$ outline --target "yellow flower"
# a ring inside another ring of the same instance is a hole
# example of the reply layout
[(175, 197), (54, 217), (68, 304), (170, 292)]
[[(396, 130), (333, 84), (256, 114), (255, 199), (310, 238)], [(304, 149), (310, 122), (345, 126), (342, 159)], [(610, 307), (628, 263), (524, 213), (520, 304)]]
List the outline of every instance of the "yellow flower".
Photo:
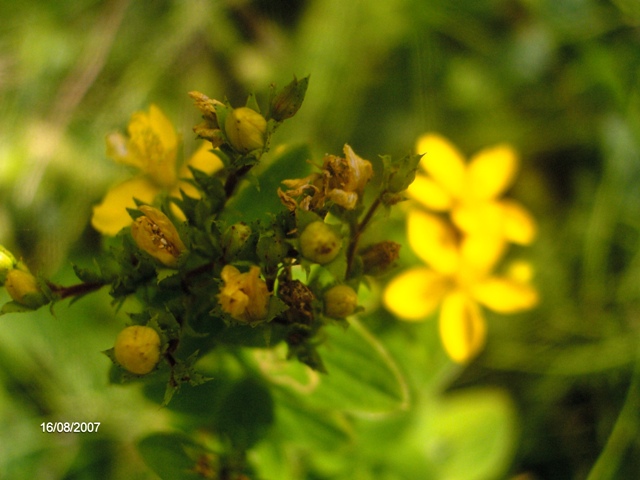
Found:
[(268, 310), (270, 293), (264, 280), (260, 279), (260, 268), (256, 266), (252, 266), (248, 272), (242, 273), (236, 268), (231, 265), (226, 265), (222, 270), (221, 275), (224, 285), (218, 295), (218, 300), (223, 311), (229, 313), (234, 319), (242, 321), (251, 322), (261, 320), (267, 316)]
[(499, 199), (511, 185), (518, 169), (518, 158), (515, 151), (509, 146), (504, 144), (485, 149), (474, 155), (467, 164), (461, 153), (446, 139), (436, 134), (427, 134), (419, 138), (417, 145), (418, 153), (424, 154), (420, 163), (421, 169), (408, 189), (409, 194), (430, 210), (450, 212), (452, 220), (459, 229), (466, 233), (482, 233), (486, 236), (493, 236), (495, 242), (511, 242), (524, 245), (531, 243), (535, 237), (536, 229), (534, 220), (525, 208), (516, 201)]
[[(500, 313), (513, 313), (530, 309), (538, 303), (538, 294), (522, 274), (510, 276), (496, 276), (492, 272), (499, 258), (495, 253), (495, 243), (488, 241), (486, 236), (476, 237), (470, 234), (462, 237), (447, 223), (437, 216), (418, 210), (411, 210), (408, 215), (408, 236), (411, 247), (427, 265), (409, 269), (391, 281), (384, 292), (384, 301), (388, 309), (402, 319), (420, 322), (440, 308), (439, 319), (440, 334), (445, 350), (454, 361), (463, 363), (474, 357), (483, 348), (486, 337), (486, 324), (482, 313), (481, 306)], [(484, 250), (487, 254), (488, 260), (481, 254)], [(522, 272), (523, 266), (519, 265), (517, 271)]]
[(92, 225), (103, 234), (114, 235), (133, 222), (125, 209), (136, 207), (134, 198), (151, 205), (158, 194), (165, 192), (178, 196), (180, 188), (190, 196), (198, 197), (197, 190), (190, 183), (180, 180), (193, 177), (186, 165), (189, 165), (210, 174), (222, 168), (222, 163), (219, 158), (210, 152), (211, 145), (205, 142), (185, 165), (178, 169), (177, 162), (178, 137), (172, 124), (157, 106), (151, 105), (149, 112), (137, 112), (132, 115), (128, 128), (128, 138), (119, 133), (113, 133), (107, 136), (107, 155), (119, 163), (131, 166), (140, 171), (138, 175), (115, 186), (108, 191), (102, 202), (93, 208)]

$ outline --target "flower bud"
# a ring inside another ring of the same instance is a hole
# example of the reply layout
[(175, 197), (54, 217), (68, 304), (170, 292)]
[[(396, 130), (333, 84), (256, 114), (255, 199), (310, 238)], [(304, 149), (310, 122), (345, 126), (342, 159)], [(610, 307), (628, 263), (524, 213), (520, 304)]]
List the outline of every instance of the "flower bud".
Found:
[(324, 314), (330, 317), (341, 319), (345, 318), (354, 313), (358, 304), (358, 299), (357, 294), (354, 289), (347, 285), (336, 285), (325, 292), (324, 297)]
[(307, 226), (299, 237), (300, 251), (305, 258), (315, 263), (322, 264), (327, 264), (337, 257), (342, 246), (342, 239), (331, 226), (321, 221), (316, 221), (311, 223)]
[(1, 245), (0, 246), (0, 285), (6, 281), (7, 274), (16, 267), (17, 262), (14, 256), (11, 252)]
[(13, 269), (8, 272), (6, 276), (6, 280), (4, 285), (11, 298), (16, 302), (24, 306), (35, 309), (49, 302), (46, 297), (42, 292), (34, 275), (27, 271), (19, 269)]
[(152, 371), (158, 363), (160, 359), (160, 348), (161, 342), (159, 334), (153, 328), (146, 326), (135, 326), (125, 327), (117, 336), (114, 348), (114, 355), (117, 362), (129, 372), (139, 375), (143, 375)]
[(224, 283), (218, 296), (218, 300), (222, 310), (231, 315), (234, 319), (242, 321), (251, 322), (262, 320), (267, 316), (268, 312), (270, 294), (265, 281), (260, 278), (260, 268), (256, 266), (252, 266), (248, 272), (242, 273), (236, 268), (231, 265), (227, 265), (222, 269), (221, 276)]
[(248, 107), (241, 107), (235, 109), (228, 114), (225, 121), (225, 132), (232, 147), (240, 153), (247, 153), (251, 151), (264, 148), (265, 142), (265, 138), (267, 123), (264, 117), (254, 110)]
[(294, 80), (282, 89), (272, 100), (270, 105), (271, 109), (271, 117), (277, 121), (281, 121), (293, 117), (297, 112), (301, 106), (308, 86), (309, 77), (298, 80), (294, 76)]
[(167, 216), (158, 209), (145, 205), (138, 208), (144, 215), (137, 218), (131, 227), (131, 233), (135, 242), (139, 248), (143, 250), (159, 261), (164, 265), (171, 268), (176, 268), (179, 262), (179, 258), (186, 248), (179, 236), (178, 232)]
[(221, 242), (225, 258), (230, 259), (233, 257), (245, 247), (248, 240), (252, 233), (252, 228), (243, 222), (238, 222), (228, 227), (225, 231), (222, 236)]

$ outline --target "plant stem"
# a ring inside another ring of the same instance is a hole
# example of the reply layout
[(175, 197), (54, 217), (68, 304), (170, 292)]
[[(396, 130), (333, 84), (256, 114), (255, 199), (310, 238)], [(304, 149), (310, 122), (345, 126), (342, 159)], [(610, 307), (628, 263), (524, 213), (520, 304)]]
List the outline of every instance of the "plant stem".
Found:
[(360, 239), (362, 234), (367, 227), (376, 211), (382, 202), (383, 192), (376, 198), (369, 208), (361, 222), (356, 227), (349, 244), (347, 252), (347, 261), (346, 278), (349, 278), (352, 270), (355, 257)]
[(52, 292), (56, 293), (62, 300), (69, 297), (82, 295), (90, 293), (99, 289), (105, 285), (105, 283), (99, 282), (89, 282), (87, 283), (83, 283), (72, 285), (67, 287), (53, 284), (48, 285)]

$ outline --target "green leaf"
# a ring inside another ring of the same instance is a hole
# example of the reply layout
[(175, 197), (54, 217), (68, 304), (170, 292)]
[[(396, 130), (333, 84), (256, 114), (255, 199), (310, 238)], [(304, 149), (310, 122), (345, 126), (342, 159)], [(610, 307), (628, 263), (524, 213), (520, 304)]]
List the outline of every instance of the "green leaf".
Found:
[(252, 378), (245, 378), (234, 385), (222, 401), (220, 405), (216, 427), (220, 433), (226, 435), (237, 448), (248, 449), (259, 441), (267, 432), (274, 420), (274, 404), (269, 389), (261, 382)]
[(343, 413), (310, 407), (301, 401), (281, 390), (280, 394), (276, 394), (277, 404), (276, 415), (278, 432), (283, 434), (288, 440), (300, 447), (319, 448), (327, 450), (335, 450), (338, 446), (347, 444), (352, 438), (352, 433), (349, 425), (345, 418)]
[(318, 349), (329, 374), (322, 376), (318, 386), (310, 397), (314, 403), (356, 413), (381, 414), (408, 408), (409, 402), (407, 384), (397, 366), (384, 347), (359, 321), (351, 318), (349, 327), (345, 330), (331, 329), (329, 339)]
[(446, 395), (425, 409), (423, 427), (418, 433), (416, 441), (424, 443), (427, 438), (427, 455), (438, 473), (436, 478), (451, 480), (476, 480), (505, 478), (517, 443), (516, 412), (510, 399), (503, 391), (487, 389), (477, 389)]
[(281, 181), (285, 179), (305, 177), (308, 173), (310, 168), (307, 160), (311, 158), (310, 151), (306, 145), (299, 145), (288, 148), (275, 158), (267, 159), (263, 157), (259, 165), (255, 167), (253, 173), (259, 177), (260, 183), (260, 190), (256, 189), (253, 185), (245, 183), (241, 189), (235, 194), (228, 204), (228, 213), (224, 213), (232, 218), (227, 218), (229, 224), (244, 220), (249, 222), (255, 219), (271, 220), (270, 215), (279, 212), (284, 208), (277, 194), (277, 188), (282, 187)]
[(202, 480), (203, 477), (194, 470), (200, 457), (210, 455), (208, 451), (185, 435), (177, 433), (156, 433), (143, 438), (137, 445), (140, 454), (147, 465), (163, 480), (172, 480), (176, 479), (187, 480)]

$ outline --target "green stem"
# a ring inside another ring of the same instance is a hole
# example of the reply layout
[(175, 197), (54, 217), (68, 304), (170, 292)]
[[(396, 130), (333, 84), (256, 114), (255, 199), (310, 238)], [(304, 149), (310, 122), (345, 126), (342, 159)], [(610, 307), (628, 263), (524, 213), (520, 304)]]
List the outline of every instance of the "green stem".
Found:
[(360, 223), (356, 227), (348, 247), (347, 254), (347, 262), (346, 277), (349, 278), (352, 270), (359, 242), (362, 234), (367, 227), (379, 206), (381, 205), (384, 192), (376, 198)]

